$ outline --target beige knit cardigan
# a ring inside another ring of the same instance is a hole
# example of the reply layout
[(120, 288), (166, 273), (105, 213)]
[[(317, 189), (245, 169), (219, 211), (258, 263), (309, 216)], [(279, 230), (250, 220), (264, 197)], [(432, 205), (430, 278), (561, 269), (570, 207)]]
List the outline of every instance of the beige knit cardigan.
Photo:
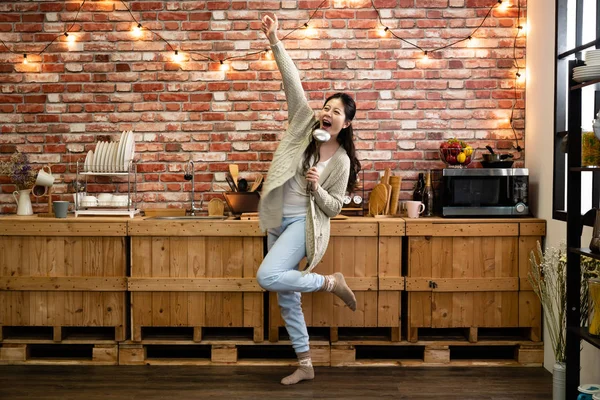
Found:
[[(279, 42), (271, 47), (280, 72), (281, 72), (288, 109), (288, 128), (278, 146), (268, 172), (267, 178), (263, 186), (259, 208), (260, 227), (263, 231), (281, 226), (283, 215), (283, 191), (284, 183), (295, 175), (296, 169), (311, 138), (313, 128), (317, 120), (305, 97), (298, 72), (292, 60), (281, 43)], [(328, 245), (330, 234), (330, 218), (338, 215), (341, 210), (350, 172), (350, 160), (344, 148), (340, 146), (320, 175), (318, 189), (310, 195), (306, 219), (306, 243), (307, 263), (306, 272), (311, 272), (323, 257)]]

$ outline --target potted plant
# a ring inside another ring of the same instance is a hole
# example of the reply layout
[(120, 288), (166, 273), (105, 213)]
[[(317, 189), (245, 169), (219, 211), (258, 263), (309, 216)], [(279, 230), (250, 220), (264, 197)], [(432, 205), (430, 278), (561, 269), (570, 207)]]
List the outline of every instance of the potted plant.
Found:
[[(543, 253), (540, 243), (537, 241), (537, 255), (533, 250), (530, 254), (530, 268), (528, 279), (532, 286), (542, 305), (545, 318), (545, 327), (548, 332), (555, 358), (555, 363), (553, 369), (553, 400), (560, 400), (565, 398), (566, 327), (566, 285), (567, 271), (566, 253), (564, 244), (560, 249), (549, 247)], [(580, 293), (581, 325), (586, 326), (588, 315), (588, 279), (600, 276), (600, 261), (594, 260), (588, 257), (582, 257), (581, 264), (581, 289)]]

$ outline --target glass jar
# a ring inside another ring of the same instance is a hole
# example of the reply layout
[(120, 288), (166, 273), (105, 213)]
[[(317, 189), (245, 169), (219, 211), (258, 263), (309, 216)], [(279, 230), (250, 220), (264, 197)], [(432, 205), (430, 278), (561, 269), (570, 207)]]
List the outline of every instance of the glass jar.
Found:
[(600, 140), (595, 136), (594, 132), (582, 132), (581, 155), (581, 163), (582, 167), (591, 167), (600, 166)]
[(593, 336), (600, 337), (600, 278), (588, 279), (589, 306), (588, 313), (588, 326), (589, 334)]

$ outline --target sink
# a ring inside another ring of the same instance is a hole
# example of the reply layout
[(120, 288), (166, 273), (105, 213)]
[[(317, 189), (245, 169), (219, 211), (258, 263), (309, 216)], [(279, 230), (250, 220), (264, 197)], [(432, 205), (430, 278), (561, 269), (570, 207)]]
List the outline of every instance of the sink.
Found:
[(155, 217), (147, 218), (149, 220), (224, 220), (229, 217), (223, 216), (159, 216)]

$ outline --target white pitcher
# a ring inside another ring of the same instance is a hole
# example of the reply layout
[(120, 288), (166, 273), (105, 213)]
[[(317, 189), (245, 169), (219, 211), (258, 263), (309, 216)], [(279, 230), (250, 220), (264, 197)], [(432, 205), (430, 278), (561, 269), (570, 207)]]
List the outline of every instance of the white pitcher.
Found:
[(32, 203), (30, 197), (31, 189), (24, 190), (14, 191), (13, 195), (18, 205), (17, 211), (17, 215), (33, 215)]

